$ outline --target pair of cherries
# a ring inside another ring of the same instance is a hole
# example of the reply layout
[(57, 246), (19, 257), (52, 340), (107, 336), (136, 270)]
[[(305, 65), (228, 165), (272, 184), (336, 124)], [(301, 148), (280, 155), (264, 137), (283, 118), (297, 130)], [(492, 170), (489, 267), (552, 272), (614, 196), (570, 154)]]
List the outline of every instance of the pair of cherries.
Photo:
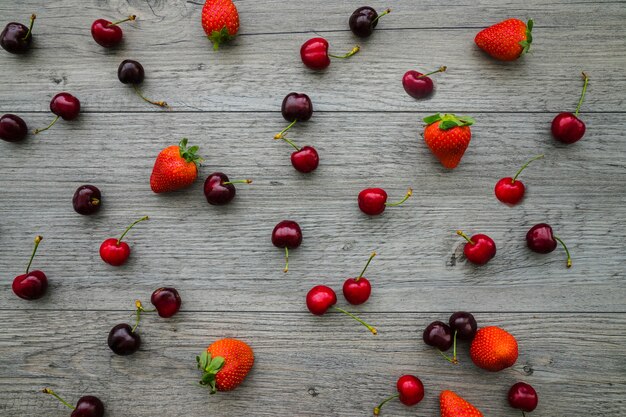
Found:
[[(450, 363), (457, 364), (457, 339), (468, 341), (472, 341), (477, 331), (477, 322), (472, 314), (464, 311), (460, 311), (452, 314), (449, 319), (447, 324), (440, 321), (435, 321), (429, 324), (425, 329), (422, 336), (424, 343), (437, 349), (440, 354)], [(454, 346), (452, 358), (448, 357), (444, 352), (450, 349)]]

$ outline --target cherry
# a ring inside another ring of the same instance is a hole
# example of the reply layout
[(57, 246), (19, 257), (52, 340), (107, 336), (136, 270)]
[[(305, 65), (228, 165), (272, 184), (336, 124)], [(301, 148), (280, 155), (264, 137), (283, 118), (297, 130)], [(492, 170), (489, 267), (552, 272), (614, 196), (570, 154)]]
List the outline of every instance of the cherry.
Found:
[(439, 68), (439, 69), (426, 74), (421, 73), (414, 70), (410, 70), (405, 73), (402, 79), (402, 84), (407, 94), (414, 98), (419, 99), (429, 96), (434, 90), (434, 84), (432, 79), (428, 76), (437, 73), (447, 71), (446, 65)]
[(102, 198), (100, 190), (96, 187), (92, 185), (83, 185), (78, 187), (74, 194), (72, 201), (74, 210), (78, 213), (84, 215), (90, 215), (98, 212), (101, 206)]
[(124, 356), (135, 353), (139, 348), (141, 344), (141, 338), (127, 323), (121, 323), (112, 328), (108, 336), (107, 342), (109, 347), (115, 354)]
[(410, 187), (407, 193), (401, 201), (393, 203), (387, 203), (387, 194), (382, 188), (368, 188), (361, 191), (358, 196), (358, 204), (361, 211), (369, 215), (378, 215), (384, 212), (386, 207), (391, 206), (398, 206), (405, 202), (412, 194), (412, 190)]
[(281, 134), (277, 134), (274, 139), (282, 139), (296, 149), (291, 155), (291, 162), (293, 167), (298, 171), (302, 173), (309, 173), (315, 170), (319, 164), (319, 156), (315, 148), (311, 146), (298, 147), (295, 143)]
[(534, 388), (529, 384), (522, 382), (518, 382), (511, 387), (508, 393), (508, 401), (511, 407), (522, 410), (522, 414), (525, 416), (524, 412), (531, 412), (538, 406), (538, 396)]
[(301, 47), (300, 54), (302, 62), (309, 68), (316, 70), (321, 70), (327, 68), (330, 64), (330, 57), (342, 59), (348, 58), (357, 53), (361, 48), (357, 45), (349, 52), (343, 56), (339, 56), (328, 54), (329, 43), (323, 38), (318, 37), (307, 40)]
[(424, 397), (424, 387), (422, 382), (416, 376), (410, 375), (402, 375), (397, 381), (396, 387), (398, 392), (398, 394), (390, 396), (381, 402), (378, 406), (374, 408), (374, 415), (378, 416), (384, 404), (396, 398), (400, 399), (400, 402), (407, 406), (413, 406), (420, 402)]
[(335, 310), (345, 314), (351, 317), (363, 325), (375, 335), (377, 334), (377, 330), (373, 327), (351, 313), (341, 308), (335, 306), (337, 299), (336, 292), (329, 287), (323, 285), (319, 285), (314, 287), (307, 293), (306, 302), (307, 307), (312, 314), (320, 316), (325, 314), (331, 307)]
[(380, 18), (391, 12), (391, 9), (387, 9), (379, 15), (373, 7), (366, 6), (356, 9), (349, 18), (349, 26), (352, 32), (357, 36), (363, 38), (369, 37), (373, 32), (377, 25)]
[(91, 28), (91, 33), (94, 40), (100, 45), (106, 48), (109, 48), (118, 45), (122, 40), (123, 34), (122, 30), (118, 25), (121, 23), (128, 21), (133, 21), (137, 18), (134, 14), (124, 19), (113, 23), (104, 19), (98, 19), (93, 22)]
[(557, 241), (562, 245), (566, 252), (567, 258), (567, 268), (571, 267), (572, 263), (571, 257), (568, 249), (564, 242), (558, 237), (554, 236), (552, 227), (545, 223), (535, 224), (527, 233), (526, 238), (527, 245), (529, 249), (537, 253), (546, 254), (554, 251), (557, 245)]
[(482, 234), (478, 234), (474, 235), (470, 238), (459, 229), (456, 233), (467, 241), (464, 246), (464, 255), (469, 261), (477, 265), (484, 265), (496, 255), (496, 246), (494, 241), (489, 236)]
[(473, 315), (467, 312), (460, 311), (452, 314), (449, 319), (449, 325), (451, 329), (455, 332), (455, 336), (459, 339), (464, 340), (472, 340), (476, 334), (477, 328), (477, 323)]
[[(456, 331), (453, 338), (451, 329), (448, 325), (440, 321), (434, 321), (426, 327), (423, 333), (423, 340), (425, 344), (437, 348), (439, 352), (445, 359), (454, 364), (458, 363), (456, 352)], [(450, 358), (442, 352), (449, 350), (454, 344), (453, 357)]]
[(343, 294), (345, 298), (350, 304), (357, 305), (363, 304), (365, 302), (369, 299), (371, 292), (371, 283), (363, 276), (371, 261), (376, 255), (375, 251), (369, 258), (365, 266), (358, 277), (354, 278), (348, 278), (343, 285)]
[(14, 54), (21, 54), (25, 53), (30, 49), (32, 42), (32, 28), (37, 15), (32, 14), (30, 18), (29, 28), (20, 23), (12, 22), (8, 23), (0, 34), (0, 46), (8, 52)]
[(104, 405), (100, 399), (94, 396), (84, 396), (79, 399), (75, 407), (68, 403), (53, 391), (45, 387), (42, 392), (53, 396), (59, 400), (64, 405), (73, 410), (70, 417), (104, 417)]
[(563, 112), (559, 114), (552, 120), (551, 131), (554, 138), (559, 141), (566, 144), (571, 144), (581, 139), (584, 135), (586, 128), (585, 123), (577, 117), (584, 98), (589, 80), (588, 76), (583, 72), (584, 83), (580, 99), (574, 114), (567, 112)]
[(175, 288), (169, 287), (163, 287), (153, 291), (151, 298), (151, 302), (155, 307), (160, 317), (167, 318), (171, 317), (179, 311), (182, 302), (179, 293)]
[(507, 177), (500, 179), (496, 184), (494, 191), (498, 200), (506, 204), (515, 205), (523, 199), (525, 192), (525, 187), (523, 183), (516, 179), (521, 173), (531, 162), (544, 157), (544, 155), (538, 155), (527, 162), (519, 169), (513, 178)]
[(274, 246), (285, 249), (285, 258), (286, 262), (284, 272), (288, 272), (289, 262), (288, 263), (289, 249), (294, 249), (300, 246), (303, 238), (301, 228), (295, 221), (287, 220), (283, 220), (276, 225), (272, 233), (272, 242)]
[(118, 79), (124, 84), (131, 84), (133, 87), (137, 95), (145, 101), (156, 106), (169, 108), (169, 105), (164, 101), (154, 101), (147, 98), (140, 92), (139, 86), (143, 81), (145, 77), (145, 72), (143, 66), (137, 61), (128, 59), (121, 62), (118, 68)]
[(33, 260), (43, 236), (36, 236), (34, 240), (34, 248), (27, 266), (25, 274), (20, 275), (15, 277), (12, 283), (12, 290), (20, 298), (28, 300), (33, 300), (41, 298), (46, 292), (48, 285), (47, 277), (41, 270), (29, 271)]
[(204, 184), (204, 194), (209, 204), (214, 205), (224, 205), (232, 201), (236, 194), (236, 189), (234, 184), (239, 183), (249, 184), (253, 181), (249, 179), (230, 181), (228, 177), (224, 173), (218, 172), (214, 172), (207, 177)]
[(285, 133), (299, 121), (307, 121), (312, 117), (313, 107), (310, 97), (303, 93), (298, 93), (292, 92), (285, 96), (282, 103), (281, 110), (284, 119), (291, 123), (288, 126), (275, 136), (275, 139), (281, 139)]
[(130, 247), (126, 242), (122, 242), (122, 240), (132, 227), (138, 223), (149, 219), (149, 217), (145, 216), (129, 225), (119, 239), (113, 238), (106, 239), (101, 245), (99, 252), (103, 261), (114, 266), (119, 266), (125, 263), (130, 254)]
[(61, 118), (68, 121), (76, 119), (78, 117), (80, 110), (80, 101), (74, 96), (66, 92), (61, 92), (53, 97), (50, 103), (50, 109), (56, 116), (55, 118), (47, 127), (35, 130), (33, 134), (37, 134), (50, 128)]
[(12, 114), (4, 114), (0, 119), (0, 139), (4, 140), (8, 142), (17, 142), (23, 140), (27, 135), (27, 126), (23, 119), (16, 115)]

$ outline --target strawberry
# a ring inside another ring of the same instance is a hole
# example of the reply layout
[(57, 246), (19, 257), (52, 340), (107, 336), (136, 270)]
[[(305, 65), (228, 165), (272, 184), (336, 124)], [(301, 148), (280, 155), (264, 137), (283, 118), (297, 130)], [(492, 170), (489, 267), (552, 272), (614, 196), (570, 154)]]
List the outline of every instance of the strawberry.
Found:
[(469, 126), (476, 122), (472, 118), (467, 116), (457, 117), (452, 114), (436, 114), (422, 119), (426, 124), (423, 137), (427, 145), (435, 156), (438, 158), (443, 166), (451, 169), (457, 166), (469, 144), (471, 137), (471, 132)]
[(516, 19), (509, 19), (484, 29), (477, 34), (475, 38), (476, 45), (493, 57), (499, 60), (506, 61), (513, 61), (517, 59), (528, 51), (532, 42), (532, 37), (533, 19), (529, 20), (527, 24), (520, 20)]
[(229, 40), (235, 36), (239, 28), (239, 15), (236, 7), (231, 0), (206, 0), (202, 12), (202, 26), (209, 39), (213, 44), (214, 50), (218, 49), (220, 43)]
[(500, 328), (495, 326), (481, 328), (476, 334), (471, 344), (470, 351), (470, 355), (473, 362), (479, 367), (489, 371), (496, 372), (512, 366), (516, 361), (518, 357), (518, 345), (516, 339), (511, 334)]
[(199, 146), (193, 146), (187, 149), (187, 138), (181, 140), (178, 146), (174, 145), (166, 148), (160, 152), (156, 159), (150, 179), (150, 185), (153, 192), (158, 193), (173, 191), (190, 186), (197, 179), (198, 170), (197, 166), (203, 159), (196, 155)]
[(441, 417), (483, 417), (483, 414), (475, 407), (470, 403), (452, 391), (445, 390), (440, 393), (440, 409)]
[(234, 389), (243, 382), (253, 365), (254, 361), (254, 355), (250, 346), (240, 340), (225, 338), (217, 341), (210, 345), (200, 356), (196, 357), (198, 364), (198, 368), (202, 370), (203, 374), (200, 385), (208, 385), (212, 388), (210, 394), (214, 394), (218, 391), (229, 391)]

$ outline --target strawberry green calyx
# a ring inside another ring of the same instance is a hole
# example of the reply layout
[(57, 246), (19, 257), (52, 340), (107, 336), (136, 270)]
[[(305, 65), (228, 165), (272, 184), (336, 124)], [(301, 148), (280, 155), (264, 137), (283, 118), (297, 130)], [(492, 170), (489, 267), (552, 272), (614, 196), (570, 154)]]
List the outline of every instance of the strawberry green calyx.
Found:
[(192, 162), (197, 165), (203, 162), (203, 158), (195, 154), (199, 150), (199, 146), (192, 146), (187, 149), (188, 138), (183, 138), (179, 144), (180, 156), (187, 162)]
[(532, 42), (532, 29), (534, 25), (534, 21), (531, 19), (529, 19), (526, 26), (526, 40), (519, 42), (520, 46), (522, 46), (523, 50), (520, 54), (520, 56), (528, 52)]
[(213, 48), (216, 52), (219, 48), (219, 45), (222, 43), (227, 41), (233, 38), (234, 37), (229, 34), (227, 27), (223, 27), (220, 31), (212, 31), (211, 35), (208, 35), (209, 40), (213, 43)]
[(225, 364), (225, 359), (219, 356), (214, 358), (212, 358), (208, 351), (205, 350), (201, 355), (196, 357), (198, 369), (202, 370), (203, 375), (199, 384), (205, 386), (210, 386), (211, 390), (210, 394), (214, 394), (217, 392), (216, 387), (216, 375)]
[(439, 113), (427, 117), (423, 119), (424, 123), (430, 125), (436, 122), (440, 122), (439, 126), (438, 126), (440, 130), (448, 130), (457, 127), (470, 126), (474, 124), (475, 120), (468, 116), (457, 116), (453, 114), (443, 114)]

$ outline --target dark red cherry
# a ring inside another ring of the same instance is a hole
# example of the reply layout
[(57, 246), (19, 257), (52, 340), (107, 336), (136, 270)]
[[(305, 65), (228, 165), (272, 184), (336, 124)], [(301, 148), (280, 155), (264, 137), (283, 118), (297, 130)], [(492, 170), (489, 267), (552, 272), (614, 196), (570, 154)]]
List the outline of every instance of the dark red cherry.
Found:
[(4, 140), (8, 142), (17, 142), (23, 140), (27, 135), (28, 130), (26, 124), (23, 119), (16, 115), (12, 114), (4, 114), (0, 119), (0, 139)]
[(284, 272), (288, 272), (289, 249), (294, 249), (300, 246), (303, 238), (302, 232), (300, 226), (295, 221), (287, 220), (283, 220), (277, 224), (273, 230), (271, 238), (274, 246), (281, 248), (285, 248), (285, 258), (286, 262)]
[(446, 324), (440, 321), (434, 321), (426, 327), (423, 333), (423, 340), (426, 344), (430, 346), (435, 347), (442, 351), (448, 351), (453, 344), (453, 338), (452, 333), (450, 327)]
[(145, 76), (145, 72), (143, 66), (137, 61), (128, 59), (121, 62), (118, 68), (118, 79), (124, 84), (130, 84), (137, 85), (141, 84), (144, 80)]
[(523, 382), (518, 382), (511, 387), (508, 393), (508, 401), (511, 407), (527, 412), (534, 411), (538, 404), (538, 396), (534, 388), (530, 385)]
[(312, 101), (307, 94), (292, 92), (285, 96), (282, 103), (281, 110), (282, 115), (287, 122), (302, 121), (307, 121), (312, 117), (313, 109)]
[(551, 127), (551, 131), (554, 138), (562, 143), (571, 144), (576, 142), (583, 137), (586, 129), (584, 122), (578, 118), (579, 111), (584, 99), (589, 79), (586, 73), (582, 73), (584, 81), (582, 92), (575, 113), (570, 113), (566, 112), (558, 114), (553, 120)]
[(80, 112), (80, 101), (74, 96), (66, 92), (62, 92), (55, 95), (50, 102), (50, 109), (56, 116), (53, 120), (47, 127), (35, 130), (33, 134), (37, 134), (50, 128), (61, 118), (68, 121), (76, 119)]
[(568, 249), (564, 242), (558, 237), (554, 236), (552, 227), (550, 225), (543, 223), (534, 225), (527, 233), (526, 238), (527, 245), (529, 249), (537, 253), (546, 254), (554, 251), (557, 245), (557, 240), (564, 248), (567, 255), (567, 268), (571, 267), (572, 263), (570, 254)]
[(73, 417), (104, 417), (104, 405), (100, 399), (94, 396), (84, 396), (79, 399), (75, 407), (66, 401), (50, 389), (44, 388), (42, 392), (53, 396), (59, 400), (64, 405), (73, 410), (70, 416)]
[(45, 294), (48, 287), (48, 281), (46, 276), (43, 271), (38, 270), (30, 271), (30, 267), (38, 248), (39, 244), (43, 238), (42, 236), (36, 236), (34, 240), (34, 248), (24, 274), (19, 275), (15, 277), (12, 283), (12, 289), (15, 294), (22, 299), (31, 300), (39, 299)]
[(30, 49), (32, 42), (32, 28), (36, 17), (33, 13), (30, 18), (30, 25), (27, 27), (20, 23), (14, 22), (8, 23), (0, 34), (0, 46), (8, 52), (15, 54), (21, 54), (25, 53)]
[(103, 19), (98, 19), (93, 22), (91, 28), (91, 33), (94, 40), (101, 46), (108, 48), (118, 45), (122, 40), (123, 36), (123, 32), (119, 24), (128, 21), (133, 21), (137, 18), (134, 14), (127, 18), (113, 23), (110, 21)]
[(102, 199), (101, 193), (99, 189), (92, 185), (83, 185), (78, 187), (74, 194), (72, 202), (74, 210), (78, 213), (84, 215), (90, 215), (99, 211), (101, 207)]
[(167, 318), (171, 317), (179, 311), (182, 302), (179, 293), (175, 288), (169, 287), (163, 287), (154, 291), (151, 297), (151, 302), (155, 307), (160, 317)]
[(472, 340), (476, 334), (477, 328), (477, 323), (474, 317), (471, 313), (460, 311), (452, 314), (449, 319), (449, 325), (452, 332), (456, 332), (457, 338), (464, 340)]
[(241, 183), (249, 184), (253, 182), (250, 179), (230, 181), (226, 175), (220, 172), (216, 172), (209, 175), (205, 181), (204, 186), (204, 194), (209, 204), (214, 205), (224, 205), (233, 200), (236, 194), (236, 189), (234, 184)]
[(410, 96), (417, 99), (428, 97), (434, 90), (434, 84), (432, 80), (429, 76), (433, 74), (446, 71), (447, 67), (442, 65), (438, 70), (425, 74), (412, 70), (407, 71), (402, 78), (403, 87)]
[(387, 9), (379, 15), (373, 7), (366, 6), (356, 9), (349, 18), (349, 26), (352, 32), (357, 36), (363, 38), (367, 38), (372, 34), (378, 23), (378, 19), (391, 12), (391, 9)]
[(141, 338), (131, 327), (131, 326), (125, 323), (121, 323), (112, 328), (108, 336), (107, 342), (110, 349), (117, 355), (129, 355), (135, 352), (140, 348), (141, 342)]

